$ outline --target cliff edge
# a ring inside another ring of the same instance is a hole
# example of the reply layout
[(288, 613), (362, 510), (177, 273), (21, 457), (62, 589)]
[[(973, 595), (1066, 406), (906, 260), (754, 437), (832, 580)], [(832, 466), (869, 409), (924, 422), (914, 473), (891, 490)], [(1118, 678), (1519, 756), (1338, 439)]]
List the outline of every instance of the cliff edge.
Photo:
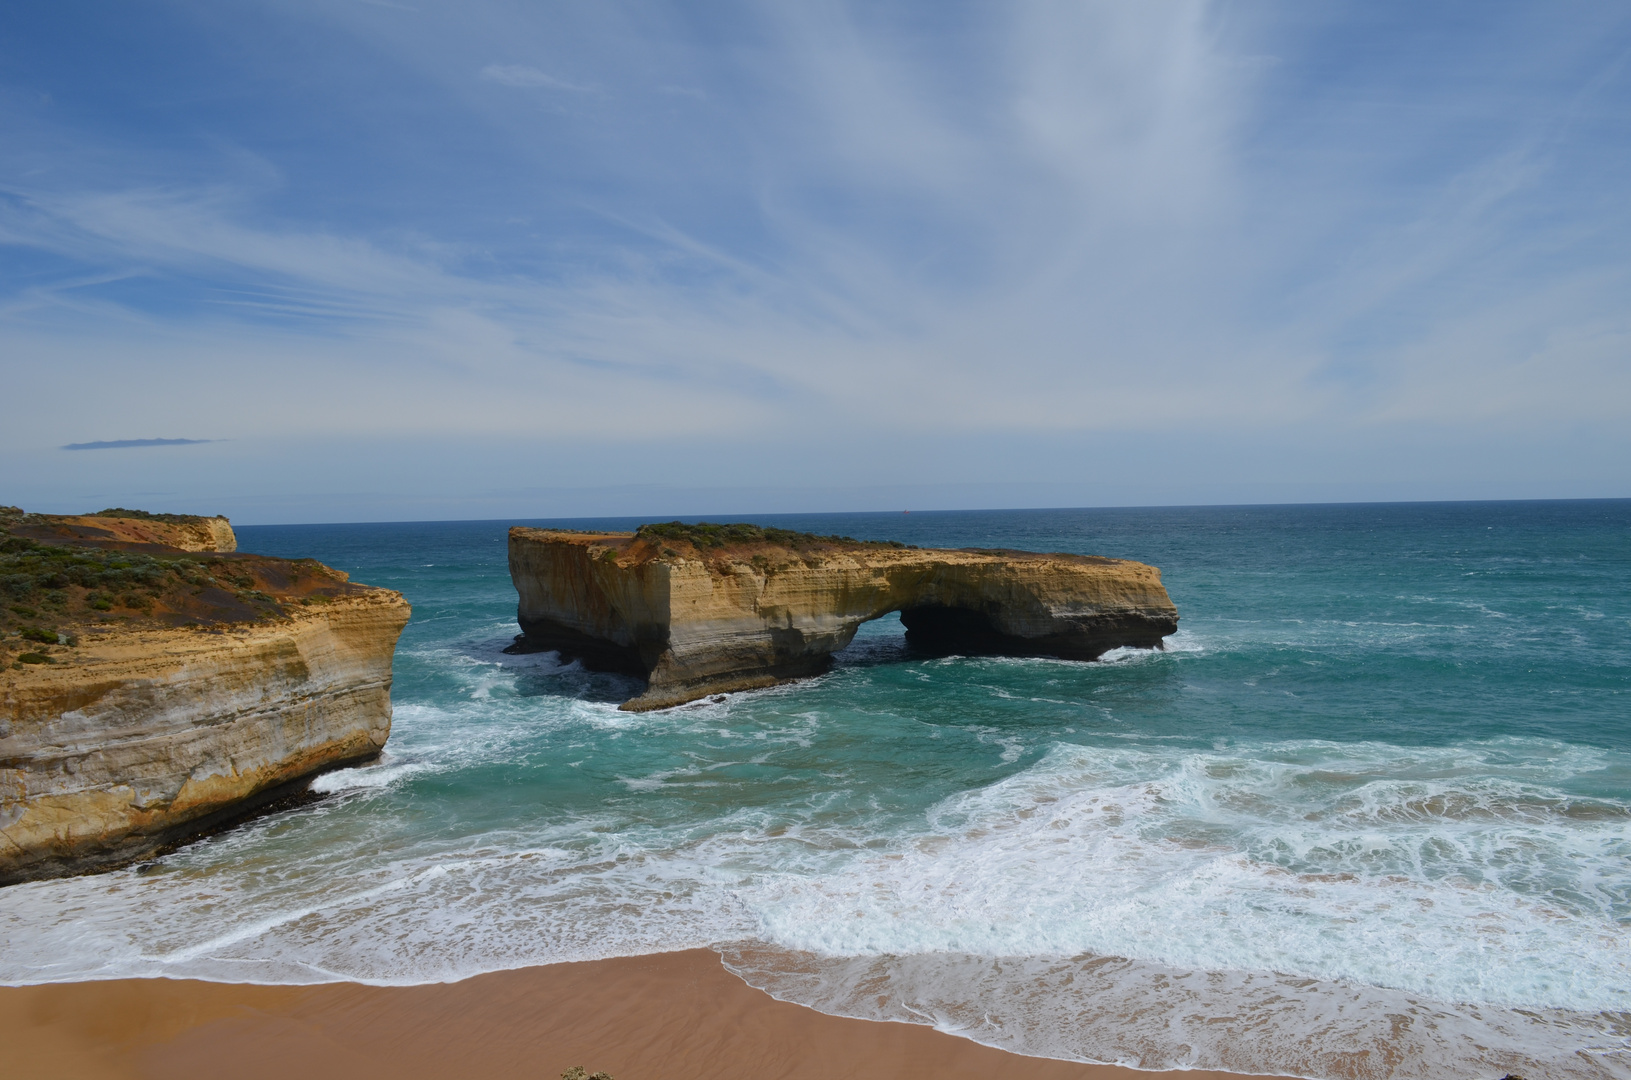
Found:
[(151, 513), (146, 511), (111, 508), (92, 515), (59, 515), (25, 514), (16, 508), (0, 508), (0, 520), (5, 521), (10, 535), (46, 541), (71, 542), (94, 546), (115, 545), (129, 549), (131, 544), (193, 552), (236, 552), (236, 536), (227, 518), (220, 516), (203, 516)]
[(1051, 656), (1089, 661), (1118, 646), (1156, 648), (1177, 628), (1178, 614), (1155, 568), (1135, 562), (1087, 556), (999, 550), (934, 550), (740, 525), (681, 525), (646, 525), (635, 533), (600, 533), (513, 527), (509, 535), (509, 564), (518, 596), (519, 650), (556, 650), (591, 667), (645, 676), (648, 689), (621, 707), (631, 711), (670, 707), (714, 693), (767, 686), (826, 670), (832, 653), (848, 645), (860, 624), (898, 610), (912, 645), (937, 652)]
[(135, 861), (297, 791), (317, 772), (377, 757), (390, 731), (391, 663), (410, 609), (399, 593), (350, 583), (345, 574), (316, 562), (240, 554), (226, 519), (161, 520), (158, 515), (47, 517), (0, 507), (0, 834), (0, 884), (107, 868)]

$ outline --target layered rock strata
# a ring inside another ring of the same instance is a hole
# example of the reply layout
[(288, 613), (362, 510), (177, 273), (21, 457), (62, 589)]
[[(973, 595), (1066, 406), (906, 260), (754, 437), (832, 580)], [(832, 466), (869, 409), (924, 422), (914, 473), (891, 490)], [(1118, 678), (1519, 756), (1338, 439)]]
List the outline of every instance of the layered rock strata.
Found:
[(860, 624), (897, 610), (915, 647), (944, 652), (1050, 656), (1089, 661), (1118, 646), (1156, 648), (1177, 628), (1178, 614), (1154, 567), (1128, 561), (1076, 555), (980, 550), (925, 550), (732, 526), (750, 539), (689, 538), (682, 527), (670, 534), (586, 533), (516, 527), (509, 532), (509, 563), (518, 596), (519, 649), (554, 649), (593, 668), (645, 676), (647, 689), (621, 707), (633, 711), (669, 707), (714, 693), (761, 687), (825, 670), (833, 653), (849, 644)]
[[(88, 553), (75, 538), (40, 541), (30, 522), (15, 520), (0, 544), (14, 598), (19, 580), (35, 588), (5, 610), (5, 641), (0, 653), (0, 884), (107, 868), (139, 859), (298, 791), (318, 772), (376, 757), (390, 733), (391, 664), (410, 609), (399, 593), (350, 583), (344, 574), (316, 563), (244, 555), (190, 554), (145, 540), (130, 540), (128, 550), (103, 536)], [(111, 575), (137, 575), (129, 593), (103, 591)], [(10, 647), (31, 650), (12, 658)]]

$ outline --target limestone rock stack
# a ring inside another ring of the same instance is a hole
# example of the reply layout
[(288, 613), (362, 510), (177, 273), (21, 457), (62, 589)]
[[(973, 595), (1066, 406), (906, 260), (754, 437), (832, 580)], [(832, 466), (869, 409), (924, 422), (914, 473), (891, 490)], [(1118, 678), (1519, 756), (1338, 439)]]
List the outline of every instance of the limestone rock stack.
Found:
[(722, 691), (755, 688), (822, 671), (864, 622), (898, 610), (914, 645), (942, 651), (1054, 656), (1089, 661), (1118, 646), (1156, 647), (1177, 628), (1178, 615), (1155, 568), (1140, 563), (1079, 555), (980, 550), (928, 550), (738, 526), (675, 526), (625, 533), (585, 533), (517, 527), (510, 531), (509, 557), (524, 648), (558, 650), (591, 666), (645, 676), (647, 691), (621, 706), (629, 711), (665, 707)]

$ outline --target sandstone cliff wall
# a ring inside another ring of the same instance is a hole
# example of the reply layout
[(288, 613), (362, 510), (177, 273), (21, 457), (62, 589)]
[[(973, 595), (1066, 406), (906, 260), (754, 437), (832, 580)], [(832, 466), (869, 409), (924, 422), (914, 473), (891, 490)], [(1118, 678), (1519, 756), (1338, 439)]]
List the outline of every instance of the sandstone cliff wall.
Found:
[(264, 797), (317, 771), (377, 756), (390, 731), (391, 662), (410, 608), (396, 592), (372, 589), (352, 593), (274, 621), (185, 629), (90, 629), (62, 662), (0, 671), (0, 883), (77, 872), (130, 862), (208, 825), (212, 816), (242, 812)]
[(648, 690), (622, 707), (633, 710), (666, 707), (719, 691), (752, 688), (820, 671), (866, 621), (900, 610), (910, 638), (927, 647), (978, 653), (1015, 653), (1092, 659), (1119, 645), (1155, 647), (1176, 628), (1178, 615), (1154, 567), (1120, 560), (1013, 552), (923, 550), (839, 542), (737, 544), (720, 550), (626, 534), (564, 532), (516, 527), (510, 533), (510, 566), (519, 597), (518, 620), (529, 648), (555, 648), (595, 666), (646, 674)]

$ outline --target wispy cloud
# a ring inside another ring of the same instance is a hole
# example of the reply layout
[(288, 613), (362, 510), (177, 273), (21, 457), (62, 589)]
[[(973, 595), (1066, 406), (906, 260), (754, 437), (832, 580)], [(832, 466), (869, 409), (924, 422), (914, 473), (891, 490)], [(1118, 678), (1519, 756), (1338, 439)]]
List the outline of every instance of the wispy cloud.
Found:
[(578, 93), (592, 93), (595, 88), (591, 86), (575, 83), (549, 74), (537, 68), (525, 65), (490, 63), (480, 70), (481, 77), (508, 86), (520, 88), (546, 88)]
[(73, 451), (119, 449), (166, 446), (193, 445), (213, 442), (217, 440), (177, 438), (150, 438), (146, 439), (130, 439), (95, 441), (65, 444), (61, 449)]
[[(1018, 473), (1032, 468), (1023, 439), (1115, 434), (1123, 447), (1283, 438), (1288, 461), (1307, 432), (1342, 432), (1359, 444), (1399, 428), (1550, 431), (1631, 418), (1622, 354), (1631, 330), (1615, 298), (1631, 287), (1631, 219), (1613, 179), (1631, 176), (1616, 130), (1627, 87), (1611, 60), (1631, 25), (1545, 26), (1551, 54), (1526, 74), (1536, 27), (1491, 21), (1453, 39), (1457, 77), (1386, 64), (1390, 40), (1349, 51), (1354, 27), (1188, 0), (1159, 5), (1029, 0), (1007, 7), (936, 5), (933, 17), (886, 5), (737, 3), (714, 22), (631, 3), (535, 8), (475, 1), (388, 20), (353, 6), (309, 4), (343, 54), (379, 77), (376, 91), (332, 98), (322, 124), (307, 124), (296, 94), (264, 126), (311, 131), (307, 157), (245, 121), (241, 148), (165, 158), (181, 127), (132, 150), (58, 126), (38, 137), (58, 171), (0, 171), (0, 242), (25, 253), (0, 300), (0, 339), (32, 401), (76, 401), (76, 422), (104, 432), (130, 414), (183, 431), (201, 415), (232, 415), (246, 438), (338, 437), (665, 441), (708, 438), (764, 461), (763, 446), (878, 445), (866, 468), (899, 469), (933, 439), (991, 440), (995, 463)], [(45, 445), (64, 417), (48, 406), (0, 438)], [(815, 475), (832, 451), (787, 454), (787, 469)]]

